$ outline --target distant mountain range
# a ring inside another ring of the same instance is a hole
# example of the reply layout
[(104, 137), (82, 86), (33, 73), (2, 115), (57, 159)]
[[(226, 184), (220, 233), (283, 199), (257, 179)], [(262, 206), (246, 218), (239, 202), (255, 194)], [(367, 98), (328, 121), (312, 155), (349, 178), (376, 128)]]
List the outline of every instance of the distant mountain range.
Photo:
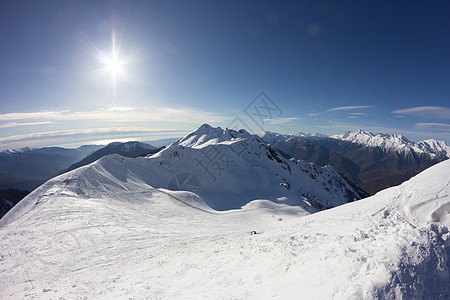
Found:
[(315, 163), (322, 166), (331, 165), (360, 188), (372, 195), (377, 192), (388, 187), (398, 185), (427, 168), (450, 157), (450, 148), (444, 141), (428, 140), (413, 143), (403, 136), (392, 134), (374, 134), (361, 130), (353, 132), (347, 132), (343, 134), (313, 140), (295, 135), (282, 135), (270, 132), (262, 133), (261, 137), (267, 141), (271, 141), (271, 145), (277, 148), (296, 159), (301, 159)]
[(135, 157), (142, 156), (155, 153), (159, 151), (165, 147), (157, 148), (149, 144), (138, 142), (133, 142), (135, 141), (123, 143), (119, 142), (113, 142), (89, 155), (80, 161), (71, 165), (68, 169), (64, 170), (63, 173), (91, 163), (96, 161), (104, 156), (111, 154), (118, 154), (125, 157)]
[(31, 191), (49, 179), (55, 176), (62, 170), (66, 169), (72, 164), (77, 162), (93, 152), (103, 147), (96, 145), (88, 145), (73, 149), (68, 149), (57, 147), (35, 148), (25, 148), (18, 150), (8, 150), (0, 152), (0, 189), (12, 188)]
[[(117, 142), (111, 143), (106, 146), (98, 145), (85, 145), (75, 149), (69, 149), (58, 147), (32, 148), (28, 147), (16, 150), (8, 150), (0, 152), (0, 189), (7, 189), (12, 188), (20, 190), (29, 191), (33, 190), (49, 179), (57, 175), (84, 165), (91, 163), (104, 156), (110, 154), (119, 154), (126, 157), (136, 157), (157, 152), (162, 147), (155, 147), (148, 144), (133, 141), (124, 143)], [(159, 144), (171, 141), (171, 139), (155, 141)]]
[(157, 148), (163, 147), (167, 146), (176, 141), (179, 140), (180, 137), (176, 138), (172, 138), (160, 139), (156, 140), (144, 141), (143, 143), (149, 144)]
[(353, 132), (348, 132), (338, 135), (331, 136), (331, 138), (339, 140), (346, 141), (372, 148), (380, 148), (386, 153), (394, 152), (405, 155), (417, 155), (426, 154), (433, 158), (437, 157), (440, 158), (450, 158), (450, 147), (443, 141), (439, 141), (432, 139), (416, 142), (412, 142), (402, 135), (394, 134), (380, 134), (382, 133), (375, 134), (361, 130)]

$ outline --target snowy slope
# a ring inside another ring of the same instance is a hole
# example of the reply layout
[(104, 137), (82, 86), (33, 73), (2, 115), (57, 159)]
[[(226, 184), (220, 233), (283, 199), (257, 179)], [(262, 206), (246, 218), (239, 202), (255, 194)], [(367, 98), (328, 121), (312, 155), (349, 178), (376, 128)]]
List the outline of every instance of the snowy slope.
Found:
[[(194, 193), (153, 188), (142, 180), (142, 172), (148, 175), (148, 168), (134, 169), (130, 167), (135, 160), (112, 156), (49, 181), (24, 199), (0, 221), (0, 299), (44, 299), (69, 298), (110, 299), (114, 298), (161, 299), (229, 299), (242, 298), (265, 299), (271, 298), (288, 299), (447, 299), (449, 295), (449, 262), (450, 160), (432, 167), (400, 186), (388, 189), (368, 198), (307, 216), (301, 207), (255, 199), (239, 210), (215, 211)], [(196, 136), (178, 143), (196, 147), (222, 141), (220, 135), (209, 141)], [(249, 235), (254, 229), (259, 234)]]
[(332, 138), (359, 144), (369, 147), (379, 147), (389, 152), (394, 151), (407, 154), (412, 153), (416, 153), (420, 154), (424, 153), (433, 157), (436, 156), (443, 158), (450, 158), (450, 147), (443, 141), (437, 141), (432, 139), (418, 142), (412, 142), (402, 135), (394, 134), (380, 134), (382, 133), (375, 134), (361, 130), (353, 132), (348, 132), (338, 135), (330, 136)]

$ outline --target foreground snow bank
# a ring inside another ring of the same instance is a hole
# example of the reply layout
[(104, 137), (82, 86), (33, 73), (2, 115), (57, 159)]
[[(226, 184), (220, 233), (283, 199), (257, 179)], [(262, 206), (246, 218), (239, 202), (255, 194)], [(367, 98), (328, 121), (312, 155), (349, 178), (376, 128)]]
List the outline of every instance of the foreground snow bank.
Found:
[(305, 211), (298, 207), (261, 199), (248, 203), (243, 209), (218, 212), (207, 207), (199, 196), (189, 192), (174, 192), (164, 189), (156, 189), (128, 177), (127, 184), (115, 186), (118, 178), (111, 178), (110, 191), (79, 195), (73, 191), (74, 187), (84, 185), (80, 176), (72, 186), (63, 176), (51, 181), (29, 196), (0, 222), (0, 298), (90, 298), (215, 299), (219, 298), (344, 299), (400, 299), (404, 298), (447, 299), (449, 295), (449, 246), (450, 161), (445, 161), (427, 170), (398, 187), (388, 189), (368, 198), (325, 211), (305, 216)]

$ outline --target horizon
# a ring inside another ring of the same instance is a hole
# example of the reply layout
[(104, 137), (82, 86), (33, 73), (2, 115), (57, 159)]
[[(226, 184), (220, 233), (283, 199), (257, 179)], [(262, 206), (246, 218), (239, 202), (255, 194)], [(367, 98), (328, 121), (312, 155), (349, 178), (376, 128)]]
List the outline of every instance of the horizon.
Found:
[[(202, 126), (206, 124), (206, 125), (210, 125), (205, 123), (196, 128), (195, 130), (189, 131), (185, 134), (181, 136), (177, 136), (165, 138), (150, 139), (125, 138), (111, 139), (107, 139), (91, 141), (82, 144), (76, 143), (57, 144), (53, 145), (47, 145), (40, 147), (33, 147), (27, 146), (19, 148), (8, 148), (4, 149), (0, 148), (0, 152), (7, 151), (18, 151), (26, 149), (37, 149), (44, 148), (57, 147), (69, 149), (74, 149), (85, 146), (106, 146), (113, 143), (124, 143), (137, 142), (144, 143), (148, 144), (152, 146), (159, 147), (152, 144), (152, 142), (161, 142), (165, 140), (178, 140), (183, 138), (194, 132)], [(301, 131), (292, 134), (285, 134), (290, 136), (300, 136), (304, 135), (309, 136), (320, 136), (326, 138), (332, 137), (332, 135), (328, 135), (317, 132), (306, 132)], [(341, 134), (362, 131), (369, 133), (375, 136), (381, 134), (392, 135), (389, 133), (384, 133), (367, 131), (362, 129), (358, 129), (354, 131), (346, 131), (339, 133)], [(425, 140), (413, 140), (404, 135), (400, 135), (405, 138), (411, 142), (419, 142)], [(217, 127), (211, 126), (214, 128), (220, 128), (223, 130), (229, 129), (238, 131), (239, 129)], [(281, 133), (267, 130), (266, 132), (278, 134), (284, 134), (286, 133)], [(250, 134), (258, 135), (264, 132), (260, 132), (258, 133), (252, 133)], [(449, 144), (445, 141), (444, 141), (447, 145)]]
[(433, 1), (420, 3), (381, 1), (377, 3), (310, 1), (272, 5), (269, 1), (240, 3), (236, 1), (211, 3), (206, 1), (174, 2), (88, 1), (64, 2), (58, 1), (18, 2), (9, 0), (0, 3), (0, 36), (0, 151), (28, 147), (71, 146), (129, 140), (146, 141), (184, 136), (204, 123), (223, 128), (244, 129), (255, 134), (266, 131), (288, 134), (306, 132), (330, 135), (361, 129), (372, 133), (400, 134), (412, 141), (431, 139), (442, 140), (450, 144), (449, 69), (450, 54), (445, 49), (450, 48), (448, 17), (450, 4)]

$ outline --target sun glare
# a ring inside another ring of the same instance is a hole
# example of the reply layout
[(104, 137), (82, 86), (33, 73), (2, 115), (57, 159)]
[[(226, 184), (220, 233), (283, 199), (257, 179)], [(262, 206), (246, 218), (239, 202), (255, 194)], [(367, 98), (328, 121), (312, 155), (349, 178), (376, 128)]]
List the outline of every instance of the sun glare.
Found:
[(109, 77), (108, 86), (106, 90), (107, 96), (104, 97), (111, 97), (113, 104), (116, 100), (116, 94), (118, 87), (119, 81), (125, 81), (131, 84), (134, 78), (129, 71), (129, 65), (143, 60), (138, 51), (128, 53), (124, 53), (121, 48), (121, 43), (123, 36), (117, 41), (115, 33), (112, 31), (112, 38), (109, 50), (97, 46), (86, 37), (86, 39), (95, 51), (94, 53), (98, 68), (94, 68), (90, 73), (102, 78), (106, 78)]
[(122, 63), (116, 58), (118, 57), (113, 57), (113, 58), (108, 60), (106, 64), (109, 72), (113, 75), (115, 75), (121, 72), (122, 72)]
[(112, 75), (116, 75), (124, 71), (123, 68), (124, 62), (119, 59), (117, 55), (113, 53), (109, 54), (105, 54), (104, 52), (100, 52), (97, 54), (97, 58), (100, 63), (104, 65), (104, 71), (111, 74)]

